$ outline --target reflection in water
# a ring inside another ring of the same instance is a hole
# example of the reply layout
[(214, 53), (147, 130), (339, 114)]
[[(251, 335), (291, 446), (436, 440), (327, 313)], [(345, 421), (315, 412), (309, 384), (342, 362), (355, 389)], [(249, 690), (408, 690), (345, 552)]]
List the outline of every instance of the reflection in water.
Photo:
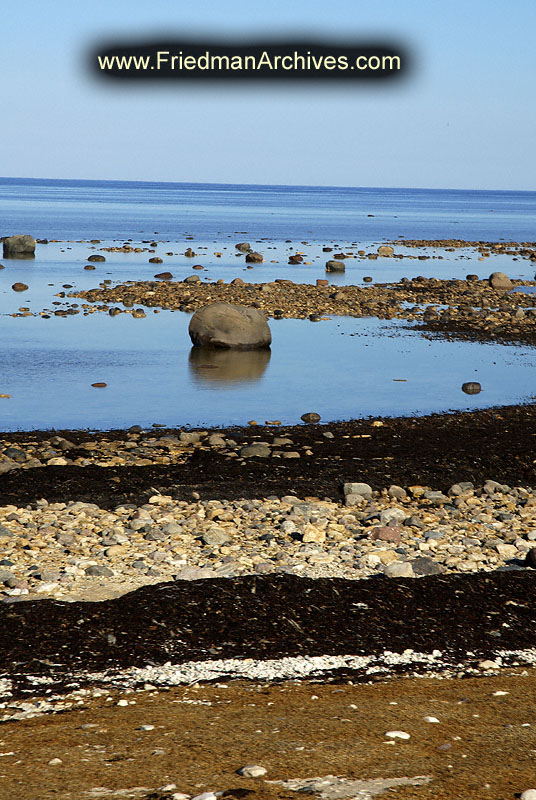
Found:
[(194, 382), (208, 386), (213, 385), (249, 383), (258, 382), (263, 376), (270, 359), (271, 353), (269, 347), (257, 350), (242, 351), (229, 349), (215, 349), (199, 347), (192, 347), (189, 356), (189, 364), (190, 374)]

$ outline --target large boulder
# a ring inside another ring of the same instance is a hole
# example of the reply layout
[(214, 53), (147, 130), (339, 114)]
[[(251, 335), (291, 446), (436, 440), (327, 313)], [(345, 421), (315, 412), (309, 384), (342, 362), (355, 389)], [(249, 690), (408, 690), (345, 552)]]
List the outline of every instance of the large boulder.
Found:
[(3, 258), (33, 258), (35, 255), (35, 248), (36, 242), (33, 236), (27, 235), (16, 235), (3, 238)]
[(259, 309), (225, 303), (215, 303), (198, 310), (192, 317), (189, 327), (189, 332), (193, 345), (228, 349), (251, 350), (269, 347), (271, 343), (271, 333), (265, 316)]

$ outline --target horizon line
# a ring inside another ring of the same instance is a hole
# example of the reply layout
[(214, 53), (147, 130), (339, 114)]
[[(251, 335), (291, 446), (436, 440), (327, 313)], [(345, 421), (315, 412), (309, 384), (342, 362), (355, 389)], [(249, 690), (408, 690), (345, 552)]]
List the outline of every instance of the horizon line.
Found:
[(95, 178), (60, 178), (13, 176), (0, 176), (0, 180), (41, 181), (51, 182), (56, 181), (87, 183), (118, 183), (204, 186), (253, 187), (298, 189), (302, 188), (321, 189), (342, 189), (375, 190), (451, 191), (470, 192), (509, 192), (535, 194), (536, 190), (522, 189), (485, 189), (450, 187), (387, 186), (366, 186), (322, 184), (286, 184), (242, 183), (199, 181), (170, 181), (110, 178), (105, 179)]

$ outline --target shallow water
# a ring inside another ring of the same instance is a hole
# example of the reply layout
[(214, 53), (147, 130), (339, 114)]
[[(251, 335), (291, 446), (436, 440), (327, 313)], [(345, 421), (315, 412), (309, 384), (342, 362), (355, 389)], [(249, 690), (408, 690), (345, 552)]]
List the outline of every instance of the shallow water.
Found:
[[(535, 352), (529, 348), (427, 340), (395, 323), (344, 318), (316, 323), (294, 320), (271, 321), (274, 342), (270, 354), (202, 354), (192, 351), (187, 333), (188, 314), (148, 311), (146, 319), (98, 314), (63, 317), (10, 317), (21, 309), (52, 312), (64, 302), (57, 294), (130, 280), (151, 280), (155, 273), (170, 270), (177, 280), (196, 273), (203, 281), (242, 279), (256, 284), (284, 277), (303, 284), (327, 277), (331, 285), (362, 284), (365, 275), (377, 282), (394, 282), (406, 277), (464, 278), (469, 272), (484, 278), (497, 269), (527, 281), (534, 278), (534, 264), (502, 254), (481, 260), (474, 250), (395, 248), (405, 258), (347, 259), (345, 274), (325, 273), (325, 262), (337, 252), (374, 252), (383, 241), (398, 238), (460, 238), (472, 240), (531, 240), (536, 206), (536, 193), (225, 186), (113, 183), (0, 179), (0, 233), (30, 232), (36, 236), (63, 239), (37, 248), (35, 260), (2, 259), (5, 268), (0, 271), (0, 393), (12, 396), (0, 399), (0, 429), (83, 427), (107, 429), (135, 424), (196, 425), (243, 424), (253, 418), (295, 423), (305, 411), (316, 410), (327, 420), (373, 415), (399, 415), (523, 402), (536, 391), (532, 378)], [(154, 236), (158, 246), (140, 254), (104, 252), (107, 261), (86, 272), (87, 256), (106, 246), (120, 246), (131, 236), (133, 246), (148, 247)], [(248, 268), (234, 244), (247, 239), (266, 261)], [(461, 392), (462, 382), (480, 380), (483, 393), (469, 397)], [(304, 264), (288, 265), (289, 254), (303, 252)], [(17, 294), (10, 287), (16, 282), (28, 284), (29, 290)], [(99, 380), (109, 384), (104, 390), (90, 387)], [(421, 254), (433, 256), (424, 262), (408, 257)], [(192, 259), (183, 254), (189, 246), (198, 254)], [(155, 255), (162, 257), (163, 264), (147, 263)], [(97, 245), (79, 239), (103, 238)]]
[[(125, 314), (113, 317), (103, 314), (52, 319), (0, 317), (0, 334), (3, 344), (0, 360), (0, 393), (12, 396), (0, 399), (0, 429), (71, 428), (104, 429), (134, 425), (226, 425), (278, 419), (284, 424), (297, 424), (305, 411), (317, 411), (324, 421), (368, 416), (418, 414), (451, 409), (480, 408), (496, 404), (522, 402), (536, 393), (536, 351), (523, 347), (507, 347), (466, 342), (429, 341), (415, 332), (406, 332), (400, 323), (343, 317), (317, 323), (287, 319), (270, 322), (274, 341), (270, 353), (205, 353), (191, 348), (187, 331), (190, 315), (179, 312), (164, 312), (137, 319)], [(483, 392), (470, 398), (461, 391), (462, 382), (476, 380), (482, 383)], [(92, 388), (95, 382), (107, 382), (107, 388)]]

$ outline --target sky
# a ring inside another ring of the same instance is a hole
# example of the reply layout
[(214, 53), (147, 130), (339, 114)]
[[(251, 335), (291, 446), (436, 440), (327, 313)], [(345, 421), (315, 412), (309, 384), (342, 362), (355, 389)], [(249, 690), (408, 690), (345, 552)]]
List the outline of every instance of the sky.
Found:
[[(536, 1), (526, 0), (327, 0), (194, 0), (94, 0), (88, 5), (62, 0), (42, 4), (32, 0), (5, 0), (2, 7), (0, 176), (15, 177), (308, 185), (536, 190), (536, 123), (534, 41), (536, 26)], [(210, 40), (228, 37), (246, 43), (259, 38), (290, 36), (301, 39), (394, 40), (408, 49), (414, 66), (406, 79), (364, 85), (200, 84), (188, 87), (177, 83), (129, 84), (98, 79), (87, 68), (88, 53), (94, 46), (114, 39), (128, 43), (162, 37), (180, 39), (190, 36)]]

